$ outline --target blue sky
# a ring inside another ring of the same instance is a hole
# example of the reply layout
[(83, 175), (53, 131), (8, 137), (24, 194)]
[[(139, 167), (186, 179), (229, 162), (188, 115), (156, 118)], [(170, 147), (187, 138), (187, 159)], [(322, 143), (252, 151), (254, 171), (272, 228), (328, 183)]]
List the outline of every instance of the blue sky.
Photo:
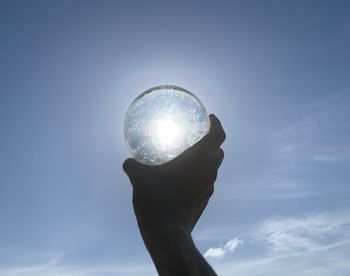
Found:
[(350, 252), (350, 50), (350, 4), (345, 1), (43, 1), (1, 1), (0, 9), (0, 276), (155, 275), (155, 270), (141, 240), (131, 206), (131, 187), (121, 168), (122, 161), (129, 156), (123, 137), (123, 118), (130, 102), (142, 91), (159, 84), (174, 84), (190, 90), (200, 98), (208, 110), (220, 118), (226, 131), (225, 158), (216, 185), (216, 192), (194, 232), (194, 238), (199, 248), (220, 275), (341, 275), (348, 275)]

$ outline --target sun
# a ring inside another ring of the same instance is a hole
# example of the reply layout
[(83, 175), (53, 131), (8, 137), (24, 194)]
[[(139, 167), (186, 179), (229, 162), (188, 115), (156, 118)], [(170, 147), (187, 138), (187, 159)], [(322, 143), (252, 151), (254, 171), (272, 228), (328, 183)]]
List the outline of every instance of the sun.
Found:
[(155, 121), (154, 128), (154, 133), (155, 139), (163, 149), (169, 148), (167, 147), (173, 146), (177, 144), (176, 142), (181, 138), (181, 129), (179, 126), (173, 119), (169, 118), (164, 118), (166, 119), (159, 119)]

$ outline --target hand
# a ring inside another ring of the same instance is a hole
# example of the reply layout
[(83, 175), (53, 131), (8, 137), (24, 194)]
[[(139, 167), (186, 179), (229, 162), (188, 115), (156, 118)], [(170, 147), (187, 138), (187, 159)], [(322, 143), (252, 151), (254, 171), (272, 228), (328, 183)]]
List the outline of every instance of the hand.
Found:
[(210, 131), (203, 139), (174, 159), (162, 165), (156, 166), (150, 166), (144, 165), (131, 158), (125, 161), (123, 167), (129, 177), (133, 187), (133, 203), (134, 209), (139, 225), (143, 227), (150, 224), (157, 224), (169, 220), (175, 220), (180, 223), (191, 233), (214, 191), (214, 183), (216, 179), (218, 170), (224, 157), (224, 153), (220, 146), (225, 139), (225, 133), (220, 122), (215, 115), (210, 115)]
[(214, 191), (214, 183), (216, 179), (218, 170), (224, 157), (224, 153), (220, 146), (225, 141), (225, 133), (220, 122), (214, 115), (210, 115), (210, 132), (198, 142), (174, 159), (162, 165), (156, 166), (150, 166), (144, 165), (131, 158), (126, 160), (122, 166), (129, 177), (133, 188), (133, 205), (139, 228), (143, 239), (160, 275), (216, 275), (215, 273), (196, 248), (191, 237), (191, 233)]

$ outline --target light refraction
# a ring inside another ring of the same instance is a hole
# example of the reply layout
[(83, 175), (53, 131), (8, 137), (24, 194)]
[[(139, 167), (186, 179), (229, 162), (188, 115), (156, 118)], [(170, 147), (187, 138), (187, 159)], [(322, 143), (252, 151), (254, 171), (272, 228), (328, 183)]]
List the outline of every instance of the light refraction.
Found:
[(159, 165), (165, 163), (174, 158), (193, 145), (208, 133), (210, 125), (208, 115), (203, 105), (198, 98), (188, 91), (180, 87), (168, 85), (163, 85), (152, 88), (139, 95), (131, 104), (126, 114), (124, 124), (124, 132), (126, 143), (131, 154), (138, 162), (148, 165)]

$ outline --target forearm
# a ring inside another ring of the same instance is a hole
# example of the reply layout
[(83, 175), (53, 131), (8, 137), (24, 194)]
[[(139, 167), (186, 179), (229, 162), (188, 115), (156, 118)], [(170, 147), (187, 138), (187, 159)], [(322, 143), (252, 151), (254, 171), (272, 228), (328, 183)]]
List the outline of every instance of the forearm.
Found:
[(196, 247), (189, 231), (179, 223), (175, 221), (166, 221), (159, 224), (147, 225), (139, 224), (142, 237), (147, 248), (151, 256), (160, 276), (176, 276), (180, 275), (199, 276), (210, 276), (217, 275), (200, 253)]

